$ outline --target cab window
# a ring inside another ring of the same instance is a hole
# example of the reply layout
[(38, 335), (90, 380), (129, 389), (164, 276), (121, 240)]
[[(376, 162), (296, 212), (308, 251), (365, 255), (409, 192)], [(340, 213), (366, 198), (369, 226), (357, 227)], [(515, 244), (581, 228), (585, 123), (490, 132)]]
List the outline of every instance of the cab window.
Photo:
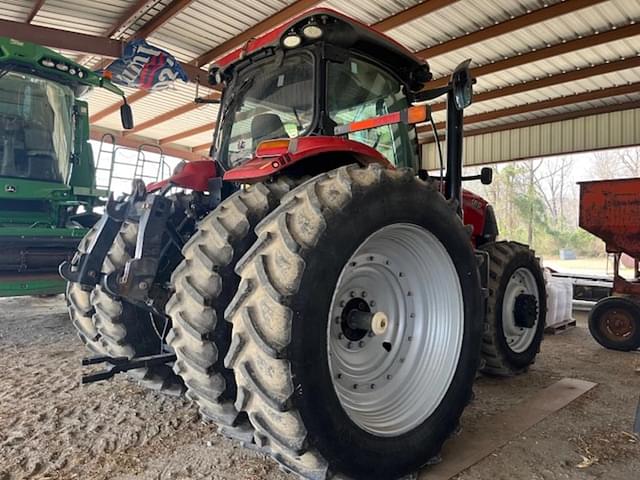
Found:
[[(329, 117), (337, 124), (345, 124), (402, 110), (409, 106), (402, 83), (384, 69), (360, 59), (351, 58), (344, 62), (332, 62), (328, 63), (327, 82), (327, 97)], [(403, 124), (394, 124), (348, 134), (350, 139), (366, 144), (376, 149), (394, 165), (415, 167), (417, 163), (417, 144), (414, 127)]]

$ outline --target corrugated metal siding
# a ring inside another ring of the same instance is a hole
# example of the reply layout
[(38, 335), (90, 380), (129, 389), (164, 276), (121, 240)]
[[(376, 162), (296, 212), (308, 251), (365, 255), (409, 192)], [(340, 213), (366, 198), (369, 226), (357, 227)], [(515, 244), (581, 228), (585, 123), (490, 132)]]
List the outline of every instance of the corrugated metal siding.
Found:
[[(467, 137), (464, 141), (464, 165), (468, 166), (509, 161), (567, 153), (640, 145), (640, 108), (625, 111), (613, 112), (523, 128)], [(438, 168), (438, 160), (436, 144), (430, 143), (423, 146), (423, 168), (433, 170)], [(443, 143), (443, 151), (446, 158), (446, 149)]]

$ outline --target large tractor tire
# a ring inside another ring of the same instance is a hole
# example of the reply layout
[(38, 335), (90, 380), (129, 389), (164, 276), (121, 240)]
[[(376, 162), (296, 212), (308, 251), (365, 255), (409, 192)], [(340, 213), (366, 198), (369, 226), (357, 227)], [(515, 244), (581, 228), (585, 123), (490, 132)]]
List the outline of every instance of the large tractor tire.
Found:
[(198, 230), (183, 248), (184, 259), (172, 275), (172, 283), (175, 291), (167, 305), (167, 313), (172, 319), (173, 327), (167, 339), (178, 357), (173, 368), (181, 377), (187, 386), (187, 397), (196, 402), (204, 419), (216, 423), (223, 434), (249, 444), (253, 441), (253, 431), (245, 415), (239, 417), (234, 405), (236, 394), (235, 380), (232, 371), (224, 367), (223, 361), (231, 341), (231, 325), (223, 320), (224, 311), (237, 288), (240, 279), (234, 271), (237, 260), (246, 252), (256, 239), (254, 228), (256, 224), (278, 205), (281, 197), (290, 190), (292, 183), (287, 179), (281, 179), (275, 182), (253, 185), (228, 197), (218, 207), (198, 223)]
[(514, 242), (502, 241), (483, 245), (479, 248), (489, 253), (490, 258), (487, 309), (482, 342), (483, 373), (502, 376), (509, 376), (525, 372), (534, 361), (539, 352), (544, 332), (547, 308), (545, 283), (542, 268), (534, 253), (528, 246)]
[[(172, 326), (147, 311), (109, 295), (102, 286), (98, 286), (91, 292), (91, 303), (94, 307), (93, 322), (98, 332), (101, 346), (109, 356), (133, 358), (163, 353), (163, 346), (166, 342), (166, 336)], [(138, 381), (145, 387), (171, 395), (181, 395), (184, 390), (183, 382), (173, 371), (170, 365), (157, 365), (149, 367), (131, 370), (127, 372), (130, 377)], [(123, 225), (107, 255), (103, 264), (102, 273), (106, 274), (123, 269), (126, 263), (135, 253), (138, 224), (128, 219)], [(156, 297), (156, 304), (162, 309), (168, 295), (161, 289), (152, 289), (150, 293)]]
[[(105, 352), (99, 340), (100, 335), (93, 322), (94, 307), (91, 303), (91, 291), (84, 290), (78, 283), (68, 282), (66, 288), (66, 300), (70, 318), (77, 331), (79, 338), (92, 353), (98, 355), (104, 355)], [(77, 263), (80, 255), (86, 252), (90, 243), (96, 235), (97, 227), (92, 227), (78, 245), (78, 250), (71, 261), (74, 266)]]
[(588, 324), (590, 332), (596, 341), (605, 348), (622, 351), (628, 351), (640, 349), (640, 303), (625, 297), (612, 296), (602, 299), (594, 306), (589, 315)]
[(237, 292), (226, 312), (226, 319), (233, 323), (233, 340), (224, 363), (234, 371), (237, 385), (237, 408), (247, 413), (254, 427), (256, 444), (266, 449), (288, 470), (308, 479), (326, 479), (335, 475), (355, 479), (393, 479), (408, 475), (437, 456), (444, 441), (453, 433), (471, 396), (479, 358), (483, 308), (479, 275), (469, 236), (454, 209), (431, 184), (417, 179), (410, 170), (385, 170), (377, 166), (346, 166), (318, 176), (294, 189), (256, 229), (259, 238), (235, 268), (242, 278)]

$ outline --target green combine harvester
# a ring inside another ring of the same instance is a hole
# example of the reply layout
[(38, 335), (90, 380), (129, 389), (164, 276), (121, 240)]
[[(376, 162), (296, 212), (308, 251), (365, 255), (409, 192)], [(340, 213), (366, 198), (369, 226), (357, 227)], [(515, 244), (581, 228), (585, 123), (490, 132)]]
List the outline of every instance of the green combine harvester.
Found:
[[(65, 283), (57, 273), (58, 265), (72, 256), (82, 238), (100, 216), (94, 212), (95, 207), (103, 205), (108, 192), (96, 187), (96, 168), (89, 139), (88, 105), (81, 98), (94, 87), (104, 88), (124, 98), (123, 91), (101, 76), (47, 48), (0, 36), (0, 297), (22, 295), (50, 295), (64, 292)], [(121, 111), (123, 128), (132, 128), (131, 110), (125, 99)]]

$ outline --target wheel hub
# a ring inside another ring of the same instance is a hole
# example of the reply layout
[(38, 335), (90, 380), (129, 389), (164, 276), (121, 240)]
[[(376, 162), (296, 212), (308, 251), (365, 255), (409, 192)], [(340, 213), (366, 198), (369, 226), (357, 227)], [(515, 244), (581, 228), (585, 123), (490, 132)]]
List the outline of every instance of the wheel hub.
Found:
[(515, 270), (507, 283), (503, 294), (502, 309), (502, 328), (507, 347), (516, 353), (525, 352), (530, 346), (535, 338), (539, 317), (539, 301), (540, 295), (535, 277), (531, 271), (524, 266)]
[(605, 334), (613, 340), (617, 341), (624, 340), (632, 334), (634, 330), (634, 323), (631, 317), (626, 312), (616, 309), (606, 312), (606, 315), (603, 319), (605, 327)]
[(516, 297), (513, 314), (515, 323), (518, 327), (531, 328), (535, 325), (538, 314), (538, 303), (536, 298), (534, 295), (523, 293)]
[(461, 347), (464, 314), (461, 289), (455, 267), (443, 245), (429, 232), (415, 225), (394, 224), (377, 231), (360, 246), (345, 266), (339, 278), (333, 295), (327, 332), (327, 344), (330, 370), (335, 391), (344, 410), (357, 425), (374, 435), (393, 436), (407, 432), (418, 425), (434, 411), (445, 394), (456, 370)]

